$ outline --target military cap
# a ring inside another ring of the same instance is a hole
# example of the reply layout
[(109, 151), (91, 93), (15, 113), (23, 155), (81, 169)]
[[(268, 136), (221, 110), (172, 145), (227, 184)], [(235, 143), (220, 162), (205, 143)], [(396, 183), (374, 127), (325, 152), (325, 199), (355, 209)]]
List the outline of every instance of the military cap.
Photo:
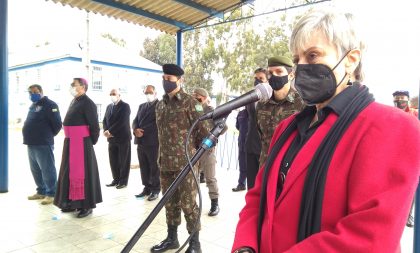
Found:
[(184, 70), (182, 68), (175, 64), (165, 64), (162, 66), (164, 74), (172, 75), (177, 76), (182, 76), (184, 74)]
[(396, 91), (391, 95), (396, 96), (405, 96), (410, 97), (409, 94), (409, 92), (404, 90), (398, 90), (400, 91)]
[(275, 56), (277, 57), (272, 57), (268, 59), (268, 67), (278, 66), (282, 66), (293, 67), (293, 63), (291, 59), (287, 57), (283, 56)]
[(204, 97), (208, 97), (209, 95), (207, 91), (203, 88), (197, 88), (194, 90), (194, 94), (195, 93)]

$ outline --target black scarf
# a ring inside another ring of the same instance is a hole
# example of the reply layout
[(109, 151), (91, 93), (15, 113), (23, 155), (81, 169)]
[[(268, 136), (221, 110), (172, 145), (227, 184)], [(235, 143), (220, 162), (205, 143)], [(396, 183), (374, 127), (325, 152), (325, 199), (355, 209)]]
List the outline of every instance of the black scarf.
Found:
[[(315, 153), (309, 166), (305, 181), (300, 208), (299, 223), (297, 239), (299, 242), (312, 235), (319, 232), (321, 227), (321, 218), (324, 193), (326, 178), (329, 166), (336, 147), (341, 138), (353, 121), (359, 114), (363, 110), (374, 100), (367, 87), (361, 86), (359, 91), (333, 125)], [(294, 118), (273, 146), (269, 154), (264, 168), (261, 192), (257, 232), (258, 234), (258, 247), (260, 249), (262, 224), (264, 219), (267, 196), (267, 184), (269, 172), (278, 153), (292, 133), (296, 130), (297, 126), (296, 118)]]

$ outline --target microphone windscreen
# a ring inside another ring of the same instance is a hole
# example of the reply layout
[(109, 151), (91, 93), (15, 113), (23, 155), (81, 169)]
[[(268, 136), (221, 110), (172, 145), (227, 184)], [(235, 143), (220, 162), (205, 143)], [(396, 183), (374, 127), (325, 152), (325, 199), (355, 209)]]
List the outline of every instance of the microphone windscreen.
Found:
[(265, 102), (269, 100), (271, 98), (273, 90), (271, 86), (267, 83), (261, 83), (255, 86), (255, 90), (259, 91), (259, 93), (258, 94), (260, 99), (258, 100), (261, 102)]

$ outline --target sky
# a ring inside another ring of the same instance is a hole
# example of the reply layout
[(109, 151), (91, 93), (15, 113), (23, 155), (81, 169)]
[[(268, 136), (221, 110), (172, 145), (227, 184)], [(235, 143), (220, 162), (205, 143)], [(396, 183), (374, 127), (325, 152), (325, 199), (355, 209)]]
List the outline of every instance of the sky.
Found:
[[(396, 90), (409, 90), (412, 96), (419, 93), (420, 77), (420, 16), (418, 12), (420, 8), (420, 1), (408, 0), (389, 1), (379, 0), (334, 0), (321, 6), (332, 5), (338, 8), (355, 14), (363, 24), (367, 49), (363, 59), (366, 77), (364, 82), (375, 96), (377, 101), (392, 105), (392, 92)], [(43, 0), (9, 0), (9, 41), (8, 46), (11, 53), (25, 52), (37, 45), (44, 46), (47, 41), (51, 47), (68, 47), (75, 44), (82, 43), (86, 40), (86, 12), (66, 6)], [(156, 37), (160, 32), (140, 26), (98, 15), (90, 15), (91, 38), (107, 32), (117, 37), (122, 38), (127, 42), (126, 48), (137, 55), (146, 36)], [(255, 0), (254, 7), (258, 14), (287, 6), (291, 0)], [(269, 19), (277, 20), (281, 13), (279, 12), (254, 19), (254, 23)], [(289, 11), (285, 13), (291, 17), (296, 14), (301, 14), (305, 9), (297, 9), (297, 11)]]

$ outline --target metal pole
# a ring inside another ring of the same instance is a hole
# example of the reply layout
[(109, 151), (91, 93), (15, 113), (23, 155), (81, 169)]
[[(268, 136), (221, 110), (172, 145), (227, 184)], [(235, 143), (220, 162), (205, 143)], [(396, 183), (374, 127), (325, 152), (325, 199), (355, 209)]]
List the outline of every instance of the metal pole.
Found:
[[(167, 202), (173, 195), (187, 175), (190, 172), (188, 163), (181, 171), (162, 197), (161, 199), (148, 216), (123, 249), (120, 253), (127, 253), (131, 251), (131, 250), (144, 233), (145, 231), (155, 218)], [(220, 120), (210, 132), (208, 136), (203, 141), (200, 147), (191, 159), (191, 164), (193, 167), (203, 154), (207, 150), (215, 146), (218, 138), (223, 130), (225, 126), (226, 117)]]
[[(420, 186), (418, 186), (415, 197), (415, 203), (414, 222), (415, 220), (414, 227), (413, 253), (420, 253), (420, 230), (419, 232), (420, 226), (419, 228), (420, 220)], [(420, 101), (420, 80), (419, 82), (419, 103)], [(419, 115), (419, 121), (420, 119), (420, 113)]]
[(176, 62), (178, 66), (182, 67), (183, 58), (182, 49), (182, 31), (177, 31), (176, 42)]
[(92, 75), (91, 64), (90, 45), (90, 16), (89, 12), (86, 12), (86, 40), (85, 59), (85, 63), (86, 75), (85, 77), (87, 81), (91, 86), (92, 84)]
[(7, 29), (8, 23), (7, 25), (8, 17), (7, 19), (8, 9), (8, 0), (4, 0), (0, 2), (0, 92), (0, 159), (0, 193), (8, 192), (8, 62)]

